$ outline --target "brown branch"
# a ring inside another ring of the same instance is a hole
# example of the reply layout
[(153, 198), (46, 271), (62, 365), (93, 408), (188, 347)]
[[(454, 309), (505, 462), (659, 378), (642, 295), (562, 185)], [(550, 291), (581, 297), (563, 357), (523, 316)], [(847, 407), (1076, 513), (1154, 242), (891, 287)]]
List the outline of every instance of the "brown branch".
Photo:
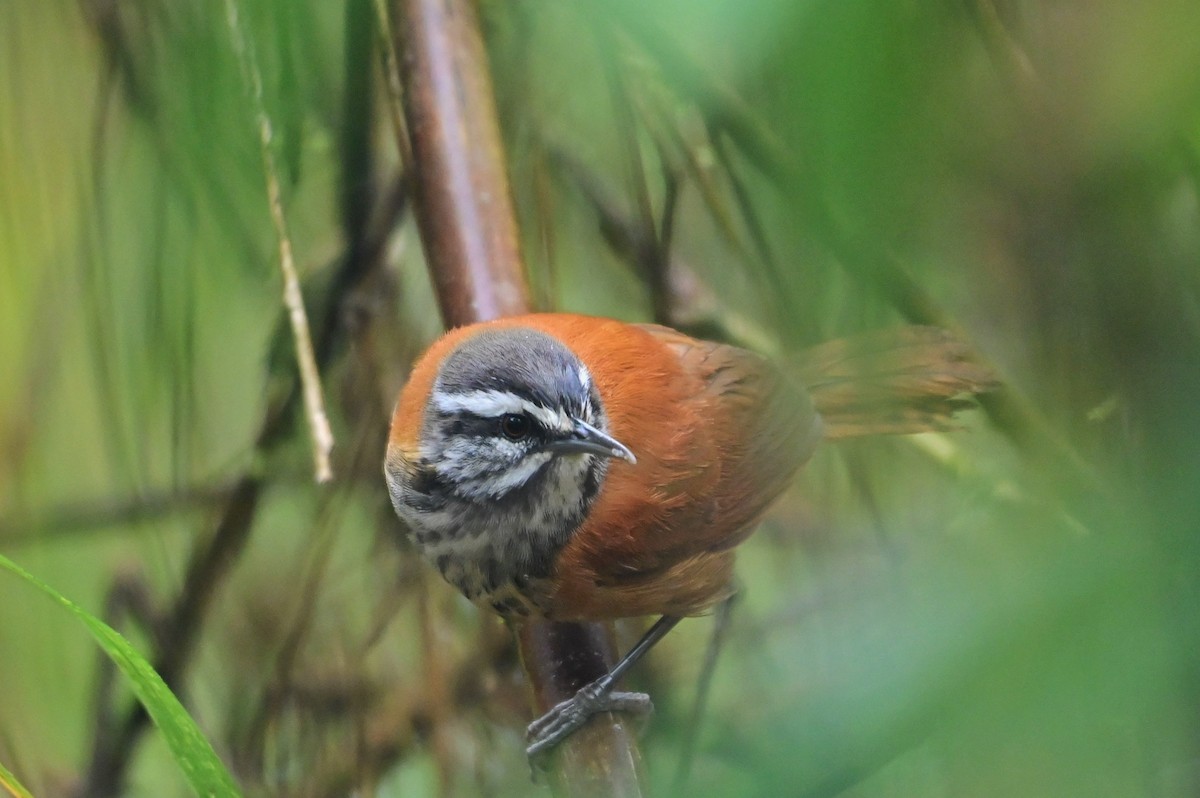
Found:
[[(609, 625), (542, 622), (524, 624), (518, 631), (518, 641), (524, 667), (531, 683), (536, 709), (543, 712), (574, 695), (579, 688), (604, 674), (616, 657), (615, 637)], [(551, 773), (551, 786), (557, 795), (586, 796), (600, 795), (623, 796), (641, 796), (639, 780), (641, 763), (635, 737), (619, 716), (609, 713), (597, 718), (577, 732), (559, 747), (556, 770)]]
[(414, 160), (419, 230), (445, 323), (454, 326), (528, 311), (529, 302), (502, 145), (496, 118), (490, 77), (473, 7), (462, 0), (401, 0), (395, 16), (403, 59), (404, 102)]
[[(528, 311), (529, 301), (487, 60), (471, 0), (397, 0), (394, 18), (403, 55), (406, 122), (411, 136), (420, 232), (444, 321), (452, 326)], [(607, 671), (615, 653), (611, 625), (528, 622), (520, 631), (519, 640), (537, 711), (544, 711)], [(553, 782), (559, 794), (639, 795), (636, 744), (616, 719), (598, 719), (562, 745)]]
[(148, 491), (133, 497), (103, 499), (68, 503), (52, 508), (37, 510), (24, 515), (0, 519), (0, 546), (8, 548), (81, 534), (107, 527), (114, 528), (124, 527), (180, 513), (202, 509), (221, 504), (229, 499), (236, 485), (233, 481), (176, 489)]

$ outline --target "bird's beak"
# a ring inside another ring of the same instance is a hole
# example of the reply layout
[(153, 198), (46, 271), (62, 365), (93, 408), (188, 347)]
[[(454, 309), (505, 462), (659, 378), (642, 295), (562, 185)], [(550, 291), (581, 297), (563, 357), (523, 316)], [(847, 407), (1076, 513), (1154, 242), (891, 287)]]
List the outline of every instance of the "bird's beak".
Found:
[(599, 429), (575, 418), (573, 431), (566, 437), (551, 442), (544, 448), (556, 454), (593, 454), (607, 457), (624, 459), (631, 464), (636, 464), (636, 458), (631, 450), (623, 444)]

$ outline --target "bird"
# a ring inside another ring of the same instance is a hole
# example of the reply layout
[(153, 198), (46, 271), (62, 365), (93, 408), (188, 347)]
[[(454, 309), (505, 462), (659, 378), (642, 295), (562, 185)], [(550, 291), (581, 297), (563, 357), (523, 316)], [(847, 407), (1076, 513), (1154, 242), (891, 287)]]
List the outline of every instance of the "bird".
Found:
[[(396, 401), (383, 472), (394, 508), (422, 556), (470, 601), (516, 624), (529, 620), (594, 621), (660, 616), (644, 636), (609, 672), (533, 722), (528, 731), (530, 758), (546, 753), (600, 711), (648, 709), (647, 695), (615, 690), (618, 680), (683, 618), (704, 614), (732, 595), (734, 553), (824, 439), (878, 431), (903, 432), (937, 428), (962, 404), (961, 395), (988, 389), (992, 378), (963, 354), (964, 348), (934, 328), (911, 327), (895, 341), (885, 336), (825, 345), (794, 370), (739, 346), (698, 339), (669, 327), (566, 313), (531, 313), (459, 327), (444, 334), (419, 357)], [(847, 383), (863, 387), (859, 394), (845, 392)]]

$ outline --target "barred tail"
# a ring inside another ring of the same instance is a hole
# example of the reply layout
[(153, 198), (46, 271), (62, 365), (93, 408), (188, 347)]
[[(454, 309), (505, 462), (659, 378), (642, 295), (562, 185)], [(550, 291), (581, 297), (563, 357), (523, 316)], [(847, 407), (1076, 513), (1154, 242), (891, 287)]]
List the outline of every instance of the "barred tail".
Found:
[(800, 379), (808, 390), (824, 422), (826, 440), (873, 434), (907, 434), (956, 428), (955, 412), (973, 406), (972, 396), (998, 388), (998, 380), (990, 369), (976, 361), (967, 345), (938, 327), (910, 326), (877, 331), (821, 344), (800, 354), (795, 365)]

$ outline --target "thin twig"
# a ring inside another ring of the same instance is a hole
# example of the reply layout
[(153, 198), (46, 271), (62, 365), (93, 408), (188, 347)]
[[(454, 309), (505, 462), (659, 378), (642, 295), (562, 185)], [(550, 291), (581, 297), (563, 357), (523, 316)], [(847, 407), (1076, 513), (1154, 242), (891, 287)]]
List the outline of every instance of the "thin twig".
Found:
[[(673, 326), (701, 338), (736, 343), (746, 348), (768, 350), (771, 340), (750, 320), (727, 311), (719, 316), (711, 311), (717, 304), (712, 290), (680, 256), (669, 254), (678, 190), (678, 180), (672, 174), (664, 179), (667, 189), (664, 199), (663, 237), (658, 245), (669, 259), (670, 267), (666, 273)], [(629, 265), (635, 275), (643, 276), (641, 254), (645, 248), (640, 239), (645, 230), (620, 204), (599, 178), (575, 157), (553, 144), (545, 143), (543, 147), (555, 176), (578, 193), (596, 217), (601, 237), (614, 255)]]
[(627, 188), (632, 196), (632, 217), (639, 230), (635, 240), (639, 243), (635, 265), (649, 288), (654, 319), (657, 323), (672, 326), (671, 305), (668, 294), (666, 252), (660, 245), (638, 133), (638, 127), (630, 96), (630, 90), (620, 60), (618, 43), (609, 23), (603, 22), (592, 26), (596, 34), (598, 49), (608, 56), (601, 58), (613, 114), (615, 131), (621, 142)]
[[(663, 168), (682, 183), (684, 176), (689, 177), (721, 236), (740, 259), (748, 261), (751, 256), (735, 227), (733, 219), (726, 207), (717, 181), (714, 177), (715, 165), (708, 162), (710, 158), (702, 159), (698, 151), (702, 149), (711, 154), (713, 145), (707, 140), (699, 144), (689, 141), (671, 111), (664, 108), (662, 103), (647, 102), (642, 98), (637, 106), (643, 125), (652, 132)], [(670, 237), (664, 233), (659, 237), (669, 242)]]
[(379, 44), (380, 61), (384, 79), (389, 117), (394, 133), (401, 162), (406, 168), (412, 163), (412, 152), (403, 110), (403, 92), (400, 76), (399, 59), (396, 50), (394, 39), (391, 35), (392, 25), (385, 0), (373, 0)]
[(691, 714), (685, 728), (680, 757), (675, 773), (672, 794), (685, 795), (698, 743), (700, 727), (706, 715), (718, 658), (724, 648), (731, 626), (731, 616), (739, 595), (735, 591), (718, 606), (714, 614), (713, 626), (698, 678)]
[(716, 129), (710, 124), (707, 131), (713, 152), (722, 168), (734, 196), (735, 203), (740, 213), (758, 261), (766, 268), (766, 275), (770, 283), (771, 295), (777, 297), (787, 296), (782, 268), (771, 247), (764, 224), (751, 197), (751, 193), (728, 151), (720, 130)]
[(262, 79), (253, 47), (244, 32), (236, 0), (225, 0), (226, 15), (234, 48), (245, 79), (249, 83), (255, 114), (264, 169), (269, 208), (279, 247), (279, 263), (284, 287), (283, 298), (292, 331), (309, 429), (312, 437), (315, 479), (319, 483), (329, 482), (333, 477), (329, 456), (335, 443), (325, 408), (322, 389), (298, 275), (295, 266), (291, 241), (287, 228), (274, 156), (272, 127), (263, 98)]
[(225, 482), (177, 489), (145, 492), (137, 496), (70, 503), (20, 516), (0, 519), (0, 547), (11, 548), (86, 533), (104, 528), (117, 529), (179, 513), (201, 509), (227, 501), (236, 486), (236, 482)]

